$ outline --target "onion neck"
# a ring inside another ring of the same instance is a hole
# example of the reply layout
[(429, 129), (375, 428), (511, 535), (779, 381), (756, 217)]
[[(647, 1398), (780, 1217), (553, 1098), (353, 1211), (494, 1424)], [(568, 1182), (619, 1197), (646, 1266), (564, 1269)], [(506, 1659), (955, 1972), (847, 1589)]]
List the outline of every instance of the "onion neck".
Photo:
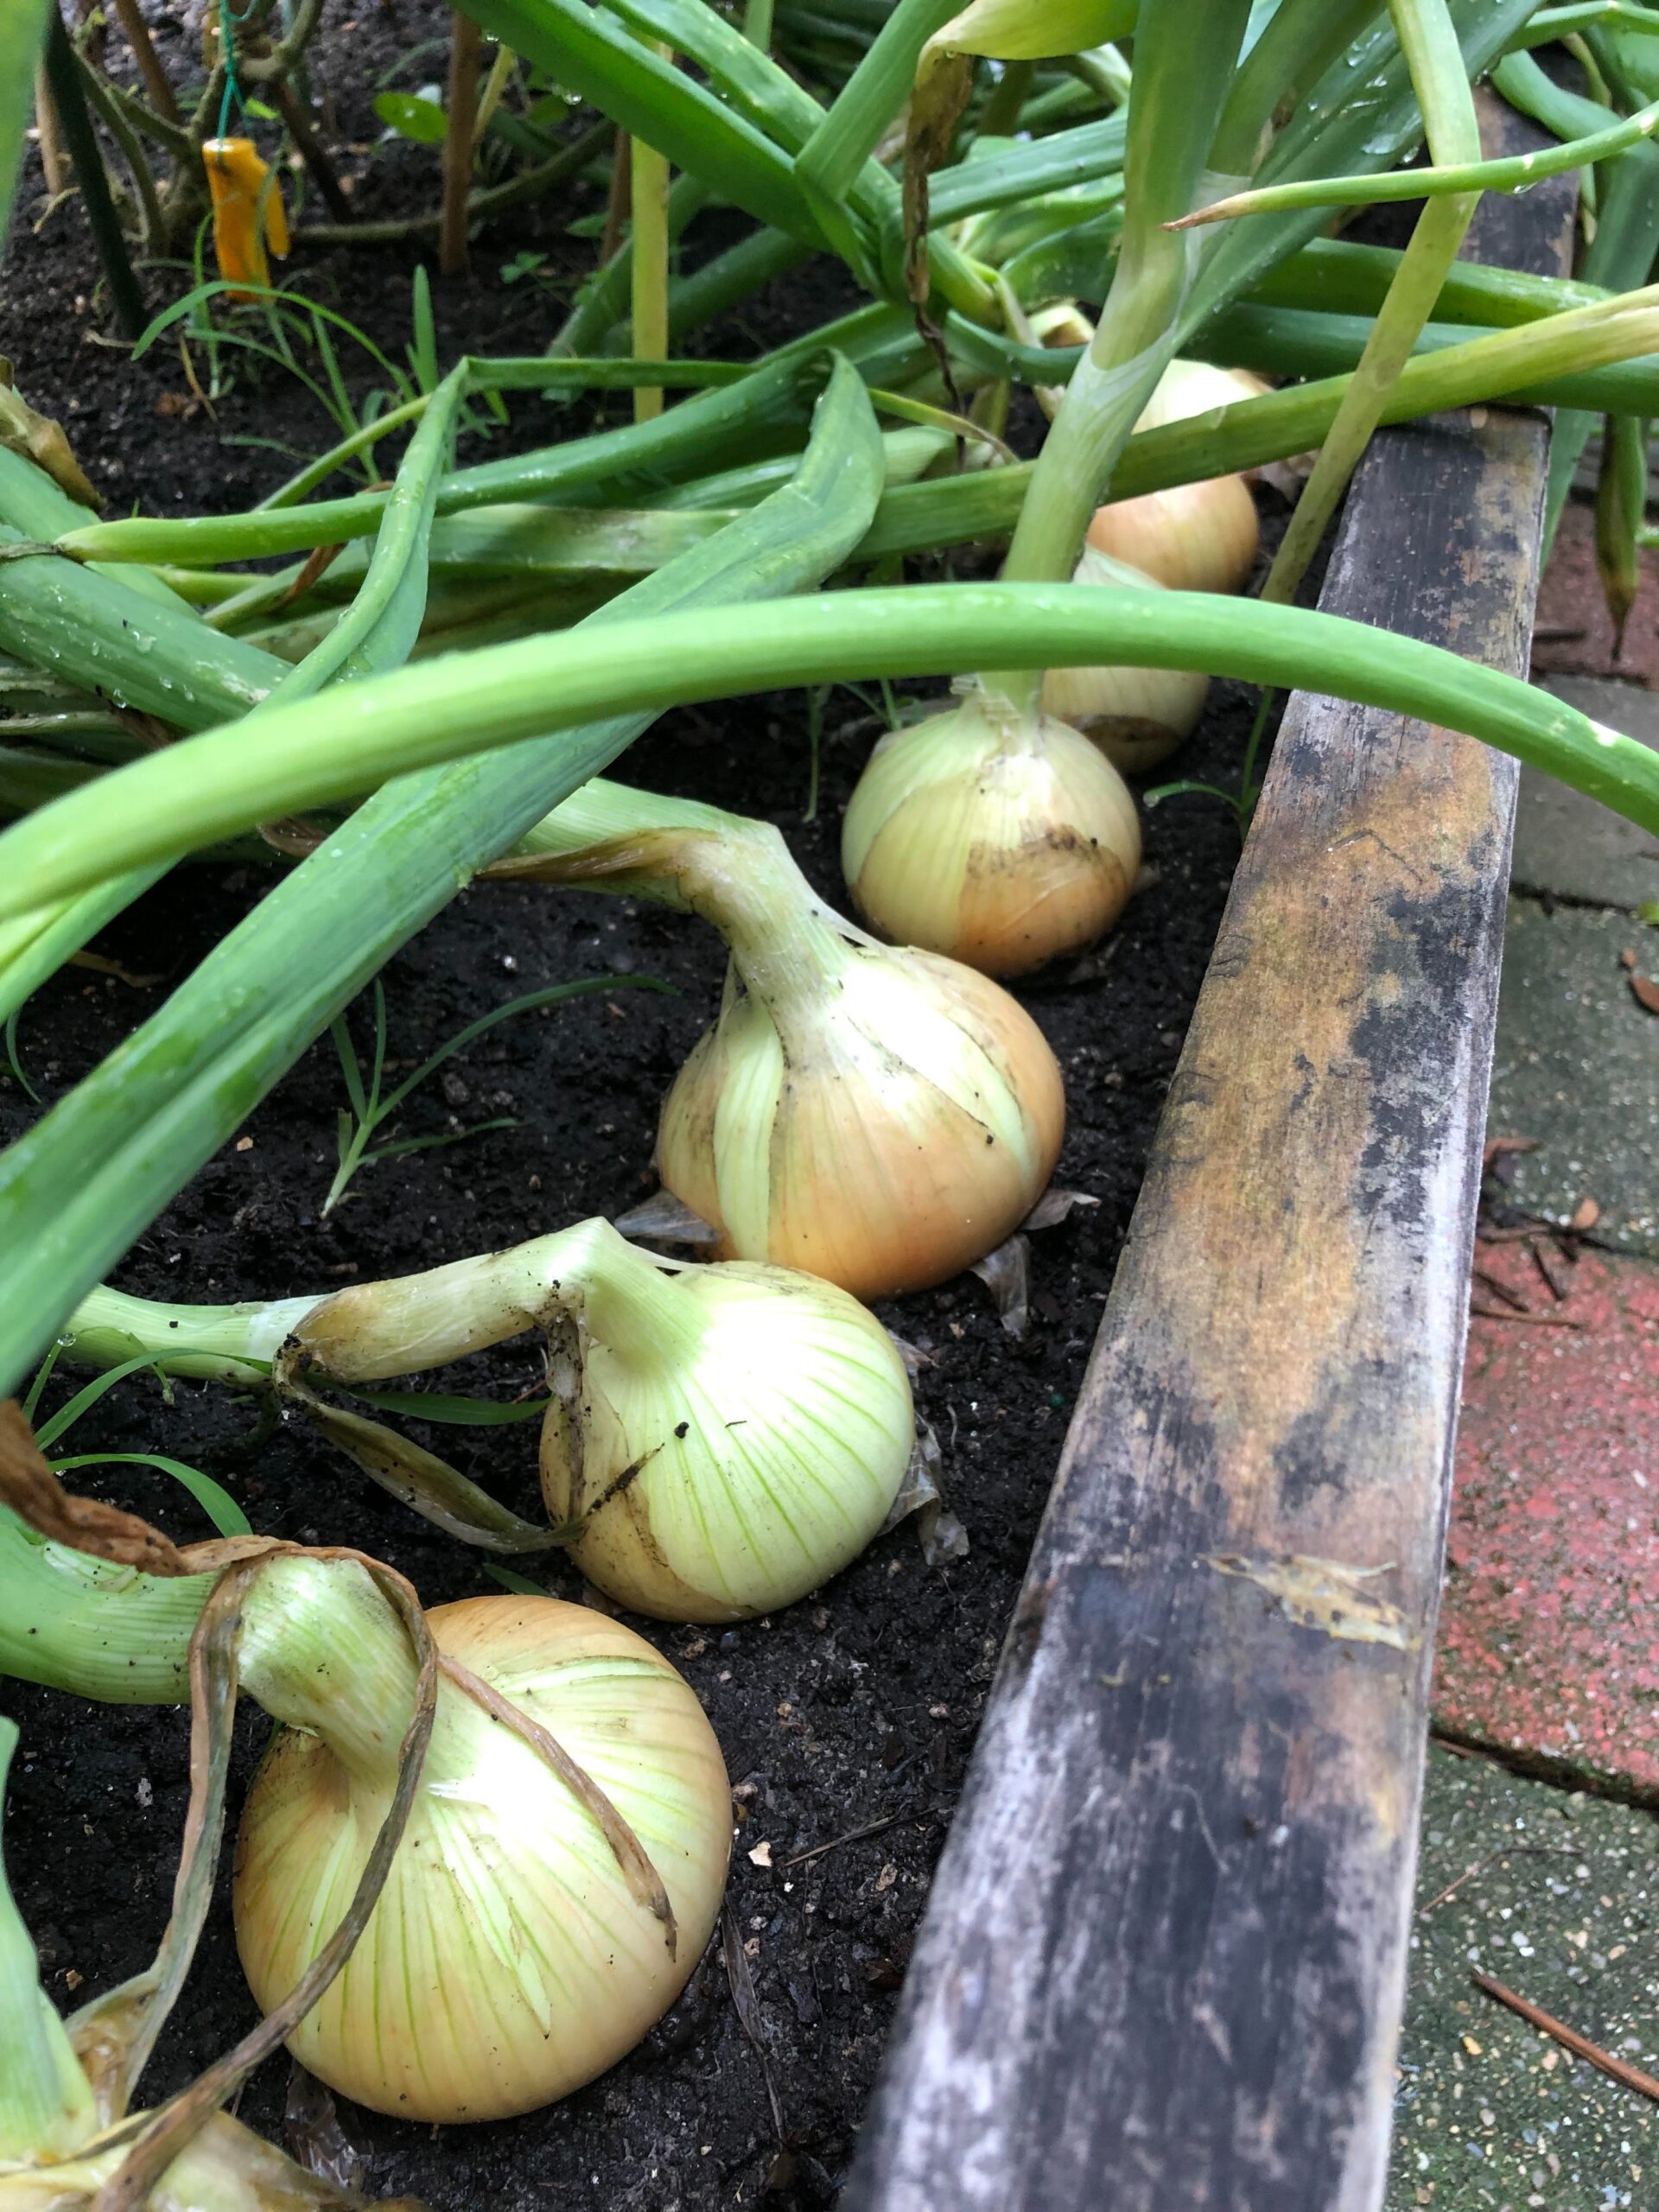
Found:
[[(1079, 362), (1038, 460), (1002, 571), (1005, 582), (1056, 582), (1069, 581), (1113, 469), (1175, 350), (1179, 315), (1195, 259), (1187, 235), (1158, 231), (1134, 237), (1127, 229), (1110, 290), (1090, 347)], [(988, 671), (981, 679), (985, 689), (1028, 714), (1038, 711), (1044, 671)]]
[(65, 1327), (60, 1341), (64, 1357), (73, 1364), (103, 1370), (145, 1355), (167, 1355), (156, 1363), (170, 1373), (232, 1382), (257, 1381), (263, 1376), (287, 1338), (320, 1300), (315, 1296), (217, 1306), (166, 1304), (99, 1286), (81, 1302)]
[(680, 1270), (669, 1270), (624, 1239), (607, 1221), (596, 1218), (566, 1232), (566, 1255), (555, 1293), (566, 1309), (580, 1314), (591, 1338), (623, 1366), (636, 1370), (662, 1370), (696, 1357), (707, 1332), (707, 1313), (676, 1282)]
[(707, 919), (726, 939), (742, 985), (770, 1012), (782, 1035), (819, 1016), (846, 971), (849, 944), (868, 944), (862, 934), (815, 896), (775, 826), (690, 800), (666, 797), (594, 779), (528, 832), (516, 850), (531, 873), (645, 898)]
[(715, 925), (728, 946), (734, 971), (747, 991), (766, 1009), (787, 1051), (798, 1047), (830, 1013), (852, 961), (854, 948), (870, 943), (864, 934), (818, 898), (790, 854), (780, 831), (772, 824), (744, 821), (741, 836), (693, 836), (683, 839), (674, 863), (690, 909)]
[(156, 1575), (96, 1558), (40, 1535), (7, 1508), (0, 1508), (0, 1673), (92, 1700), (124, 1704), (182, 1703), (189, 1697), (189, 1649), (193, 1631), (216, 1580), (211, 1573), (175, 1578)]
[(355, 1560), (296, 1554), (275, 1556), (263, 1566), (244, 1603), (239, 1646), (239, 1671), (242, 1685), (272, 1717), (314, 1734), (334, 1753), (356, 1784), (377, 1799), (396, 1788), (400, 1746), (415, 1707), (418, 1670), (408, 1634), (385, 1597)]

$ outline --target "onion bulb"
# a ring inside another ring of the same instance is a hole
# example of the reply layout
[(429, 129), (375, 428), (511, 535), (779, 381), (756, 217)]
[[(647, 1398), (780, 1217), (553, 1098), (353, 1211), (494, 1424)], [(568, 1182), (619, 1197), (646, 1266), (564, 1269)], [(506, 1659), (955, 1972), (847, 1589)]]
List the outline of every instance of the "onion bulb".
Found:
[[(503, 1595), (442, 1605), (426, 1616), (438, 1648), (550, 1735), (626, 1826), (661, 1888), (656, 1910), (585, 1792), (448, 1674), (440, 1675), (434, 1728), (407, 1824), (375, 1909), (343, 1969), (288, 2038), (292, 2053), (336, 2091), (396, 2117), (434, 2122), (503, 2119), (563, 2096), (622, 2057), (673, 2000), (698, 1961), (718, 1916), (730, 1842), (730, 1802), (721, 1754), (696, 1697), (680, 1675), (639, 1636), (588, 1607)], [(232, 1894), (238, 1947), (254, 1996), (266, 2011), (283, 1999), (340, 1922), (392, 1796), (401, 1734), (415, 1701), (415, 1661), (366, 1573), (298, 1556), (274, 1559), (260, 1579), (289, 1577), (285, 1606), (249, 1605), (242, 1630), (242, 1675), (263, 1702), (289, 1719), (258, 1770), (241, 1821)]]
[(1094, 744), (1051, 714), (1027, 715), (974, 684), (945, 712), (889, 734), (877, 745), (848, 806), (841, 842), (843, 871), (859, 913), (887, 939), (942, 953), (993, 976), (1020, 975), (1096, 942), (1115, 922), (1134, 888), (1141, 841), (1133, 799), (1116, 769)]
[[(1089, 542), (1100, 552), (1135, 567), (1171, 588), (1230, 593), (1241, 590), (1249, 578), (1259, 545), (1259, 525), (1254, 499), (1243, 475), (1230, 474), (1179, 485), (1109, 504), (1097, 510), (1088, 531)], [(1257, 395), (1268, 387), (1247, 372), (1217, 369), (1205, 363), (1177, 359), (1169, 363), (1137, 422), (1137, 432), (1153, 429)]]
[(715, 1229), (721, 1255), (775, 1262), (823, 1275), (866, 1300), (942, 1281), (994, 1249), (1021, 1222), (1047, 1184), (1064, 1131), (1064, 1091), (1058, 1064), (1037, 1026), (1012, 998), (974, 969), (923, 950), (880, 946), (819, 901), (772, 826), (594, 782), (546, 818), (519, 849), (549, 855), (547, 871), (568, 880), (603, 881), (698, 912), (719, 928), (732, 952), (719, 1017), (685, 1062), (661, 1110), (656, 1160), (665, 1187)]
[(1169, 487), (1104, 505), (1096, 511), (1088, 530), (1088, 542), (1098, 551), (1142, 571), (1158, 583), (1172, 588), (1219, 593), (1241, 591), (1252, 572), (1259, 542), (1259, 524), (1254, 498), (1241, 476), (1230, 475)]
[[(1117, 666), (1051, 669), (1045, 677), (1042, 696), (1043, 709), (1092, 738), (1115, 766), (1128, 774), (1145, 771), (1160, 763), (1189, 735), (1202, 715), (1208, 690), (1208, 677), (1192, 671)], [(1154, 579), (1086, 543), (1073, 575), (1073, 582), (1117, 588), (1162, 589)]]

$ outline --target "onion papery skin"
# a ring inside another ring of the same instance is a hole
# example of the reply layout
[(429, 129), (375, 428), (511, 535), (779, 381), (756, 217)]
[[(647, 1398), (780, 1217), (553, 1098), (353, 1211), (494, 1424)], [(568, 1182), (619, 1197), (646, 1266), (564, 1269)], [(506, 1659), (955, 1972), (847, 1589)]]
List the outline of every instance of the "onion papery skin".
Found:
[(931, 950), (997, 977), (1020, 975), (1096, 943), (1117, 918), (1135, 887), (1141, 841), (1133, 799), (1116, 769), (1092, 741), (1052, 715), (1000, 715), (977, 688), (947, 712), (891, 733), (877, 745), (850, 801), (843, 825), (842, 865), (858, 911), (874, 930), (895, 943)]
[[(1049, 670), (1044, 678), (1043, 709), (1083, 731), (1123, 774), (1141, 773), (1160, 764), (1186, 739), (1201, 718), (1208, 692), (1208, 677), (1186, 671), (1109, 666)], [(1111, 588), (1163, 589), (1155, 580), (1085, 543), (1072, 581)]]
[[(620, 2059), (671, 2003), (698, 1961), (718, 1916), (730, 1844), (729, 1787), (715, 1738), (689, 1685), (642, 1637), (592, 1610), (551, 1599), (476, 1598), (435, 1608), (427, 1617), (437, 1644), (549, 1730), (630, 1824), (664, 1884), (678, 1926), (672, 1956), (662, 1925), (632, 1894), (595, 1821), (532, 1747), (441, 1677), (435, 1726), (410, 1820), (380, 1898), (345, 1967), (288, 2041), (294, 2055), (334, 2089), (384, 2113), (428, 2122), (489, 2120), (526, 2112), (564, 2095)], [(292, 1726), (281, 1732), (257, 1774), (240, 1824), (233, 1897), (238, 1949), (253, 1994), (265, 2010), (283, 1999), (341, 1918), (389, 1801), (396, 1762), (346, 1761), (317, 1735)]]
[(782, 1020), (729, 969), (720, 1017), (688, 1058), (663, 1107), (657, 1166), (666, 1187), (716, 1229), (721, 1255), (765, 1260), (824, 1276), (867, 1301), (945, 1281), (1004, 1241), (1034, 1205), (1051, 1176), (1064, 1130), (1064, 1091), (1058, 1065), (1037, 1026), (1005, 991), (974, 969), (925, 951), (863, 944), (836, 935), (836, 964), (811, 1014)]
[(1265, 378), (1250, 371), (1178, 357), (1168, 363), (1135, 425), (1137, 431), (1148, 430), (1195, 416), (1264, 394), (1272, 388)]
[(641, 1323), (599, 1282), (582, 1307), (579, 1404), (568, 1409), (556, 1399), (543, 1424), (543, 1489), (554, 1525), (581, 1523), (569, 1554), (594, 1586), (632, 1610), (678, 1621), (724, 1622), (773, 1611), (806, 1594), (859, 1554), (880, 1529), (900, 1488), (914, 1444), (914, 1414), (905, 1364), (887, 1332), (852, 1296), (818, 1277), (769, 1265), (736, 1262), (690, 1269), (658, 1287), (689, 1340), (673, 1363), (652, 1357), (649, 1315)]
[(1259, 544), (1259, 523), (1253, 494), (1241, 476), (1234, 474), (1166, 488), (1100, 507), (1089, 527), (1088, 540), (1100, 552), (1135, 568), (1168, 588), (1233, 594), (1244, 588), (1254, 568)]

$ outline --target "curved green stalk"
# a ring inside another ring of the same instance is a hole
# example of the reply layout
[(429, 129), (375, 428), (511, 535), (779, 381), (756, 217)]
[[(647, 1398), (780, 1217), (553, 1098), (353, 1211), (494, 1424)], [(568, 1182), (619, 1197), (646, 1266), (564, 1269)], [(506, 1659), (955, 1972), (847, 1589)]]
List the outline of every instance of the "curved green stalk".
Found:
[[(1268, 274), (1239, 305), (1248, 308), (1279, 306), (1338, 314), (1375, 315), (1402, 259), (1401, 250), (1336, 238), (1317, 238)], [(1571, 279), (1540, 276), (1461, 260), (1449, 270), (1433, 307), (1436, 321), (1507, 327), (1598, 302), (1611, 296), (1605, 288)]]
[[(1358, 361), (1374, 324), (1368, 316), (1240, 308), (1217, 317), (1204, 344), (1192, 349), (1203, 359), (1278, 374), (1294, 374), (1299, 367), (1311, 376), (1339, 377)], [(1648, 412), (1659, 402), (1659, 357), (1646, 353), (1637, 358), (1545, 377), (1522, 386), (1505, 384), (1503, 395), (1511, 404), (1558, 408), (1583, 407), (1604, 412)], [(1500, 333), (1431, 321), (1421, 330), (1408, 374), (1425, 370), (1429, 363), (1454, 360), (1471, 340), (1497, 337)], [(1405, 419), (1396, 401), (1389, 402), (1384, 420)], [(1319, 385), (1283, 390), (1319, 391)], [(1495, 391), (1474, 397), (1498, 397)], [(1418, 407), (1407, 413), (1434, 411)]]
[(1575, 31), (1600, 25), (1624, 26), (1640, 31), (1659, 32), (1659, 10), (1640, 4), (1638, 0), (1570, 0), (1567, 5), (1542, 7), (1512, 42), (1516, 48), (1524, 49), (1558, 40)]
[(1382, 10), (1383, 0), (1284, 0), (1240, 64), (1217, 127), (1209, 167), (1219, 177), (1253, 175), (1262, 156), (1262, 141), (1278, 115), (1294, 110)]
[(40, 1536), (8, 1508), (0, 1505), (0, 1674), (104, 1701), (137, 1704), (188, 1701), (189, 1698), (189, 1640), (216, 1576), (162, 1577), (103, 1560)]
[(801, 604), (687, 611), (528, 640), (397, 672), (299, 708), (267, 709), (256, 752), (231, 725), (127, 766), (14, 825), (0, 840), (0, 915), (84, 887), (106, 874), (213, 841), (265, 818), (349, 797), (385, 778), (598, 718), (856, 674), (916, 677), (966, 673), (988, 649), (1014, 668), (1120, 664), (1198, 670), (1286, 688), (1301, 687), (1420, 717), (1486, 740), (1659, 832), (1659, 756), (1528, 685), (1440, 649), (1318, 612), (1200, 594), (1007, 584), (849, 591)]
[[(609, 480), (625, 483), (632, 478), (673, 482), (729, 460), (734, 445), (765, 450), (766, 438), (804, 423), (824, 376), (824, 353), (809, 348), (726, 381), (726, 387), (699, 393), (657, 420), (607, 431), (527, 455), (483, 463), (449, 474), (438, 487), (435, 512), (443, 515), (506, 499), (565, 498)], [(177, 559), (196, 565), (300, 551), (366, 535), (377, 528), (390, 493), (374, 492), (300, 506), (176, 521), (142, 517), (91, 525), (94, 537), (78, 529), (59, 530), (58, 541), (79, 558)], [(526, 377), (557, 378), (569, 365), (531, 359), (521, 365)]]
[(1608, 160), (1649, 139), (1659, 130), (1659, 100), (1586, 137), (1523, 155), (1484, 160), (1473, 156), (1407, 171), (1300, 181), (1231, 194), (1191, 213), (1174, 227), (1185, 229), (1260, 213), (1413, 201), (1491, 190), (1505, 193), (1525, 190), (1550, 177)]
[(50, 0), (16, 0), (0, 14), (0, 238), (5, 235), (16, 176), (21, 164), (28, 128), (32, 119), (36, 68)]
[[(1618, 289), (1648, 279), (1659, 243), (1659, 147), (1645, 140), (1633, 145), (1598, 175), (1599, 204), (1596, 231), (1585, 255), (1581, 274), (1586, 280)], [(1501, 90), (1526, 111), (1538, 115), (1548, 128), (1565, 137), (1594, 130), (1600, 111), (1596, 103), (1554, 83), (1529, 54), (1508, 55), (1496, 74)], [(1545, 551), (1547, 556), (1580, 461), (1593, 428), (1593, 414), (1587, 410), (1567, 409), (1557, 416), (1553, 429), (1546, 508)]]
[[(1329, 72), (1278, 133), (1256, 175), (1263, 185), (1327, 175), (1336, 167), (1370, 176), (1393, 168), (1421, 141), (1422, 120), (1407, 61), (1391, 21), (1385, 16)], [(1182, 316), (1183, 343), (1219, 308), (1255, 285), (1268, 270), (1315, 238), (1326, 226), (1326, 211), (1315, 207), (1289, 209), (1225, 226), (1205, 257)], [(1446, 0), (1459, 41), (1465, 79), (1474, 83), (1501, 53), (1509, 38), (1535, 12), (1535, 0)]]

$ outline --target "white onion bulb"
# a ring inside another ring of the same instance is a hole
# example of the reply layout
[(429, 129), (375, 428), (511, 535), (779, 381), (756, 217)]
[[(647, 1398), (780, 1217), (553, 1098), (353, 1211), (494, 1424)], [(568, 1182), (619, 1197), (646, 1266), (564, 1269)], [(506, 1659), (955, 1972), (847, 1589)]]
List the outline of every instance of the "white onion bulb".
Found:
[[(1046, 675), (1042, 696), (1044, 710), (1074, 726), (1096, 742), (1116, 767), (1127, 773), (1143, 772), (1160, 763), (1190, 734), (1203, 714), (1209, 678), (1196, 671), (1114, 666), (1051, 669)], [(1154, 580), (1085, 544), (1072, 580), (1108, 588), (1162, 588)]]
[(719, 930), (732, 952), (718, 1020), (696, 1046), (669, 1093), (659, 1122), (656, 1164), (668, 1190), (715, 1229), (719, 1256), (772, 1262), (821, 1275), (867, 1300), (937, 1283), (982, 1257), (1009, 1236), (1046, 1188), (1064, 1131), (1064, 1093), (1058, 1067), (1039, 1030), (1016, 1001), (975, 970), (925, 951), (882, 947), (818, 900), (775, 828), (696, 804), (632, 791), (595, 779), (534, 827), (518, 852), (556, 880), (624, 889), (699, 914)]
[(554, 1524), (579, 1526), (567, 1549), (588, 1580), (623, 1605), (664, 1618), (715, 1623), (773, 1611), (812, 1591), (860, 1554), (885, 1522), (914, 1448), (914, 1417), (906, 1367), (887, 1332), (851, 1295), (817, 1276), (763, 1264), (729, 1262), (664, 1277), (614, 1239), (654, 1280), (620, 1280), (613, 1266), (588, 1267), (576, 1300), (579, 1370), (548, 1410), (542, 1440), (542, 1489)]
[[(330, 1411), (315, 1392), (330, 1382), (350, 1389), (442, 1366), (530, 1331), (548, 1338), (550, 1396), (542, 1434), (542, 1481), (553, 1525), (588, 1580), (623, 1605), (669, 1619), (721, 1621), (776, 1610), (819, 1586), (857, 1555), (882, 1526), (903, 1481), (914, 1444), (914, 1414), (905, 1365), (885, 1329), (855, 1298), (819, 1276), (756, 1262), (678, 1266), (635, 1248), (597, 1218), (526, 1243), (407, 1276), (355, 1285), (330, 1295), (223, 1307), (163, 1306), (105, 1290), (92, 1293), (69, 1324), (69, 1357), (105, 1367), (175, 1343), (191, 1347), (178, 1366), (247, 1379), (251, 1358), (271, 1364), (276, 1383), (316, 1420)], [(378, 1431), (376, 1466), (384, 1473), (395, 1439)]]
[(842, 830), (842, 866), (858, 911), (884, 938), (947, 955), (992, 976), (1020, 975), (1094, 943), (1112, 925), (1130, 895), (1139, 868), (1141, 839), (1133, 800), (1116, 770), (1093, 743), (1052, 715), (1022, 715), (975, 684), (944, 712), (889, 734), (878, 743), (849, 803)]
[[(698, 1961), (716, 1920), (728, 1855), (731, 1811), (725, 1769), (709, 1725), (685, 1681), (641, 1637), (589, 1608), (504, 1595), (442, 1605), (427, 1616), (436, 1643), (556, 1738), (631, 1827), (665, 1888), (677, 1925), (671, 1952), (664, 1924), (634, 1893), (594, 1816), (533, 1747), (442, 1677), (433, 1734), (407, 1826), (376, 1908), (345, 1967), (289, 2038), (293, 2053), (334, 2089), (397, 2118), (437, 2122), (504, 2119), (563, 2096), (620, 2059), (671, 2003)], [(285, 1648), (259, 1647), (256, 1615), (244, 1627), (244, 1670), (263, 1700), (293, 1716), (260, 1767), (240, 1824), (233, 1900), (238, 1950), (254, 1995), (266, 2010), (282, 2000), (340, 1922), (391, 1799), (400, 1733), (414, 1705), (414, 1661), (378, 1633), (372, 1680), (342, 1655), (353, 1651), (353, 1609), (385, 1607), (372, 1585), (329, 1578), (313, 1634), (294, 1635), (285, 1614)], [(257, 1687), (261, 1674), (278, 1678), (276, 1694)], [(265, 1573), (311, 1563), (280, 1559)]]

